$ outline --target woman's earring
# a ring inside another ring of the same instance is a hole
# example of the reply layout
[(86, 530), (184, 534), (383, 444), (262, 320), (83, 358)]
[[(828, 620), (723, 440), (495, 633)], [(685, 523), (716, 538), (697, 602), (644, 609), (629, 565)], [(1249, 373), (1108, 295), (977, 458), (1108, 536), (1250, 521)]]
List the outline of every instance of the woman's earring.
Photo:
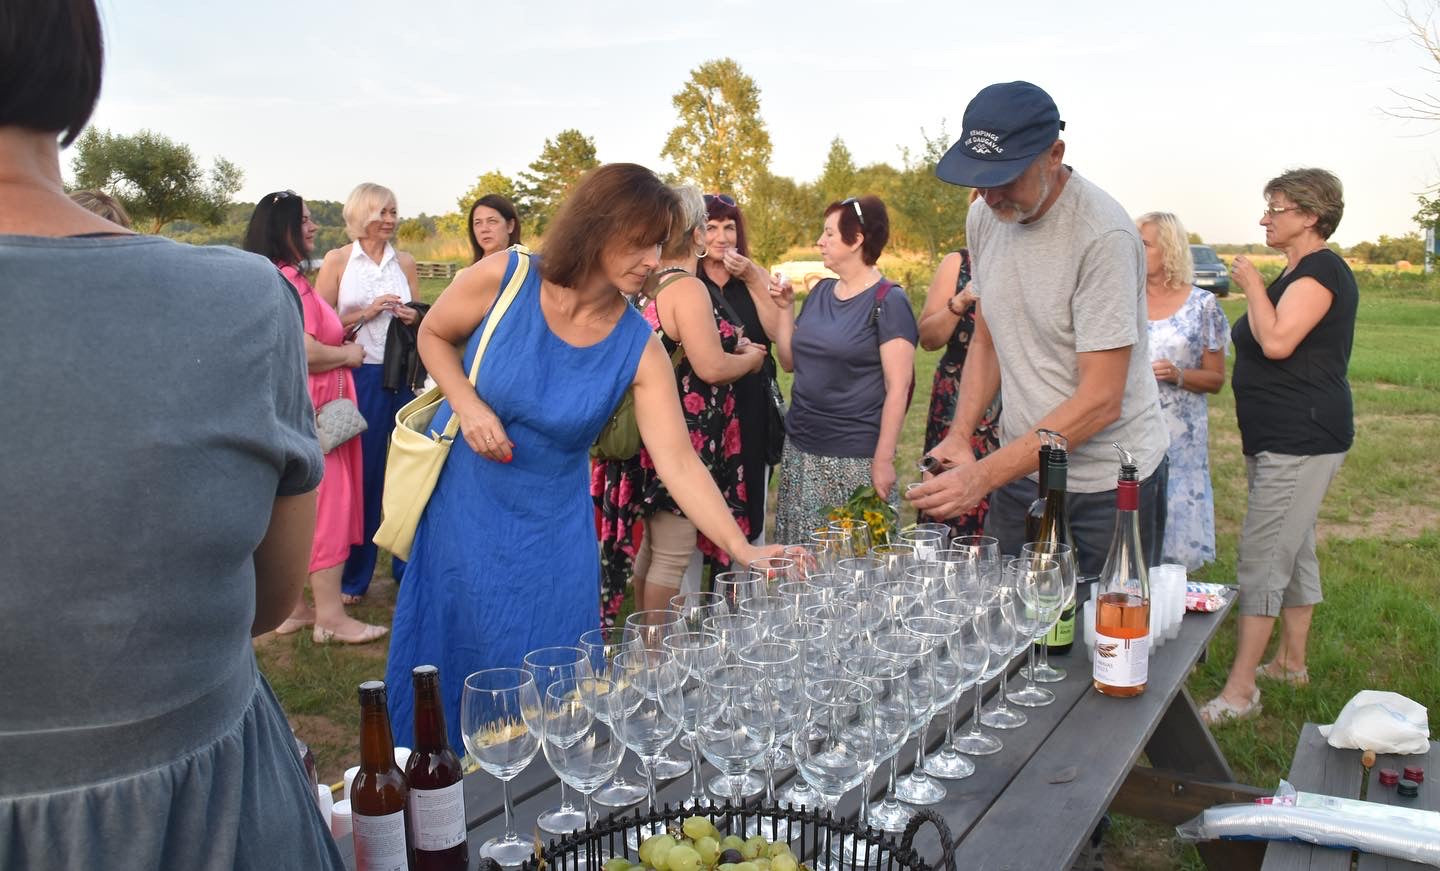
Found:
[(696, 253), (697, 259), (703, 259), (707, 256), (708, 252), (708, 248), (700, 248)]

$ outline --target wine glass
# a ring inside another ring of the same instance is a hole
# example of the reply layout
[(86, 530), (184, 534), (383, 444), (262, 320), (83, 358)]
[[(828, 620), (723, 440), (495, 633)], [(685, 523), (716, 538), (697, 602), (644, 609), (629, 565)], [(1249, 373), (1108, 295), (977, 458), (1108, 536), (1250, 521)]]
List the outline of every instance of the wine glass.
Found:
[[(847, 589), (848, 585), (836, 573), (830, 572), (823, 573), (813, 573), (807, 577), (805, 582), (820, 593), (820, 600), (817, 604), (824, 604), (834, 601), (842, 590)], [(798, 613), (802, 616), (811, 605), (807, 604), (799, 609)]]
[(822, 567), (825, 563), (825, 548), (818, 544), (812, 542), (787, 545), (782, 548), (782, 557), (791, 560), (795, 565), (796, 580), (802, 580), (811, 574), (830, 570)]
[[(653, 814), (656, 808), (656, 780), (655, 765), (663, 752), (679, 735), (684, 718), (683, 684), (682, 669), (672, 654), (664, 650), (639, 648), (620, 653), (611, 665), (609, 676), (615, 701), (612, 711), (612, 731), (626, 747), (640, 757), (647, 784), (648, 810)], [(643, 826), (630, 834), (635, 849), (643, 838), (665, 831), (662, 822), (650, 827)]]
[[(934, 804), (946, 797), (946, 788), (927, 775), (924, 739), (930, 722), (936, 715), (950, 707), (959, 696), (963, 673), (963, 653), (959, 641), (962, 627), (960, 623), (943, 617), (922, 615), (906, 618), (903, 622), (905, 630), (923, 640), (927, 646), (926, 656), (931, 676), (931, 692), (926, 720), (920, 731), (921, 739), (917, 744), (916, 760), (909, 776), (897, 785), (897, 796), (903, 801), (913, 804)], [(966, 774), (973, 773), (973, 765)]]
[(702, 754), (729, 783), (728, 793), (732, 796), (744, 795), (748, 773), (761, 762), (774, 740), (774, 725), (770, 710), (775, 703), (761, 671), (752, 665), (727, 664), (705, 675), (696, 738)]
[(683, 671), (680, 699), (683, 706), (682, 717), (682, 728), (688, 738), (692, 757), (691, 761), (692, 787), (690, 796), (681, 804), (685, 807), (695, 807), (708, 802), (700, 780), (700, 753), (696, 733), (705, 677), (724, 663), (721, 638), (716, 634), (704, 632), (684, 632), (665, 638), (664, 645), (666, 651), (672, 654)]
[[(593, 677), (588, 656), (582, 648), (569, 646), (553, 646), (532, 650), (523, 659), (522, 668), (530, 673), (535, 682), (537, 694), (543, 697), (553, 683)], [(560, 804), (539, 814), (535, 823), (541, 830), (554, 834), (565, 834), (584, 827), (589, 820), (588, 815), (571, 803), (566, 793), (566, 782), (562, 777)]]
[(729, 608), (724, 597), (720, 593), (695, 591), (688, 593), (681, 593), (674, 596), (669, 600), (670, 609), (679, 612), (685, 621), (687, 631), (700, 631), (704, 620), (709, 617), (729, 613)]
[[(1059, 561), (1039, 556), (1028, 556), (1014, 560), (1015, 581), (1023, 613), (1021, 625), (1035, 643), (1043, 639), (1057, 621), (1065, 599), (1064, 585)], [(1010, 701), (1024, 706), (1033, 707), (1051, 704), (1055, 697), (1053, 692), (1035, 685), (1035, 648), (1038, 644), (1029, 645), (1030, 671), (1024, 688), (1007, 694)]]
[(798, 698), (803, 679), (803, 672), (800, 653), (794, 646), (786, 642), (764, 641), (742, 648), (738, 653), (738, 662), (757, 668), (768, 688), (765, 713), (771, 719), (774, 738), (765, 755), (766, 801), (772, 805), (775, 801), (774, 772), (779, 761), (779, 749), (781, 742), (788, 740), (794, 708), (794, 700)]
[[(738, 664), (738, 651), (761, 640), (758, 620), (753, 615), (733, 613), (709, 618), (703, 623), (704, 631), (720, 637), (723, 663)], [(744, 778), (745, 793), (737, 795), (730, 792), (733, 782), (721, 774), (709, 781), (708, 786), (711, 792), (723, 798), (727, 797), (738, 804), (744, 799), (759, 793), (765, 786), (764, 780), (757, 775)]]
[(916, 562), (916, 550), (914, 546), (906, 544), (886, 544), (872, 548), (871, 555), (882, 563), (885, 579), (898, 580), (904, 579), (904, 569)]
[(769, 638), (776, 628), (793, 622), (796, 616), (793, 601), (777, 593), (781, 584), (775, 586), (776, 594), (753, 597), (741, 604), (741, 613), (754, 617), (756, 621), (757, 640), (762, 641)]
[[(1039, 556), (1059, 561), (1065, 593), (1065, 598), (1062, 611), (1075, 608), (1077, 569), (1072, 546), (1059, 542), (1031, 542), (1022, 546), (1021, 557)], [(1067, 674), (1066, 669), (1050, 666), (1048, 659), (1048, 646), (1042, 643), (1038, 647), (1039, 660), (1034, 669), (1022, 668), (1022, 675), (1042, 683), (1051, 683), (1063, 681)]]
[(900, 628), (901, 622), (905, 617), (917, 615), (923, 612), (926, 599), (924, 584), (911, 580), (885, 581), (876, 587), (876, 592), (882, 596), (885, 603), (885, 621), (883, 625), (886, 630), (893, 631)]
[(510, 783), (530, 762), (539, 750), (541, 730), (531, 728), (526, 719), (537, 717), (541, 707), (533, 676), (521, 668), (492, 668), (473, 673), (466, 678), (462, 698), (462, 737), (467, 750), (483, 770), (502, 781), (505, 833), (483, 843), (480, 848), (480, 856), (491, 858), (503, 866), (519, 865), (534, 853), (533, 842), (520, 837), (515, 829)]
[(913, 527), (899, 533), (899, 543), (912, 546), (915, 551), (915, 560), (922, 562), (929, 562), (933, 560), (938, 552), (944, 548), (945, 536), (935, 529)]
[(1000, 688), (995, 694), (994, 705), (982, 710), (980, 721), (983, 725), (1001, 729), (1018, 728), (1028, 722), (1027, 715), (1008, 706), (1004, 673), (1013, 658), (1027, 649), (1032, 639), (1024, 630), (1024, 605), (1013, 583), (1003, 583), (994, 589), (998, 591), (997, 607), (989, 612), (989, 635), (991, 651), (991, 665), (987, 672), (1000, 675)]
[[(983, 690), (985, 683), (1003, 670), (1008, 657), (998, 656), (990, 633), (996, 630), (997, 623), (1003, 624), (1001, 613), (1002, 593), (998, 588), (965, 591), (960, 597), (963, 601), (975, 601), (977, 608), (977, 629), (983, 649), (976, 655), (981, 661), (980, 671), (975, 680), (975, 701), (969, 728), (965, 733), (955, 737), (951, 744), (957, 751), (972, 756), (993, 755), (1003, 749), (1003, 743), (996, 737), (981, 730)], [(1002, 646), (1009, 650), (1007, 643)]]
[(889, 596), (879, 587), (862, 587), (849, 590), (841, 594), (839, 601), (853, 609), (856, 621), (853, 641), (854, 647), (861, 648), (864, 640), (868, 639), (883, 628), (890, 616), (891, 611)]
[(825, 633), (825, 645), (832, 654), (838, 655), (847, 649), (857, 633), (859, 616), (853, 606), (842, 600), (810, 608), (803, 615), (803, 619), (819, 624)]
[[(928, 644), (924, 639), (902, 630), (883, 633), (875, 638), (873, 644), (875, 651), (902, 664), (905, 669), (906, 690), (910, 706), (911, 720), (908, 731), (908, 736), (919, 736), (922, 745), (924, 738), (923, 729), (928, 722), (934, 686), (930, 666)], [(914, 814), (914, 810), (898, 801), (897, 767), (900, 747), (895, 747), (896, 752), (889, 757), (890, 767), (886, 792), (882, 800), (871, 809), (870, 817), (873, 824), (888, 831), (902, 831)]]
[(589, 822), (597, 819), (592, 800), (593, 793), (615, 775), (624, 756), (625, 746), (610, 734), (610, 712), (616, 700), (609, 679), (594, 676), (581, 679), (570, 678), (553, 681), (547, 689), (543, 708), (542, 729), (543, 753), (562, 783), (581, 793), (585, 802), (584, 815)]
[(885, 564), (880, 560), (872, 556), (840, 559), (836, 562), (835, 573), (846, 590), (871, 586), (885, 579)]
[(808, 579), (804, 581), (793, 581), (782, 584), (778, 587), (776, 594), (786, 599), (792, 610), (794, 618), (798, 618), (806, 608), (825, 603), (825, 591), (813, 584)]
[(813, 548), (817, 558), (817, 572), (834, 572), (835, 563), (840, 559), (854, 555), (850, 537), (844, 532), (831, 529), (825, 529), (809, 533), (809, 545)]
[(920, 531), (928, 530), (938, 533), (941, 537), (940, 547), (942, 550), (948, 548), (952, 535), (952, 530), (950, 526), (944, 523), (929, 522), (927, 523), (917, 523), (913, 525), (913, 529)]
[(878, 741), (876, 733), (874, 693), (861, 683), (843, 678), (828, 678), (808, 684), (804, 695), (801, 725), (792, 735), (792, 748), (798, 772), (819, 795), (823, 811), (833, 814), (840, 797), (863, 782), (866, 773), (874, 764)]
[(951, 538), (950, 549), (959, 550), (972, 554), (977, 563), (977, 573), (981, 586), (994, 586), (999, 581), (1000, 569), (1000, 555), (998, 539), (983, 535), (968, 535)]
[(955, 702), (948, 705), (948, 721), (945, 741), (940, 752), (931, 756), (926, 763), (926, 774), (946, 779), (962, 779), (975, 771), (974, 763), (961, 754), (956, 744), (955, 730), (957, 715), (958, 700), (965, 691), (975, 686), (988, 661), (989, 651), (984, 635), (985, 628), (984, 591), (970, 590), (958, 597), (937, 600), (932, 606), (935, 615), (957, 622), (961, 630), (954, 641), (960, 651), (961, 679)]
[(846, 536), (849, 555), (858, 557), (866, 555), (872, 547), (872, 537), (870, 527), (864, 521), (848, 518), (842, 518), (828, 522), (828, 528), (833, 531), (838, 532)]
[[(826, 631), (817, 623), (802, 619), (778, 630), (771, 640), (793, 644), (800, 654), (800, 672), (801, 688), (789, 702), (798, 729), (800, 706), (793, 701), (801, 697), (804, 685), (813, 680), (829, 676), (826, 645)], [(778, 803), (801, 807), (814, 807), (818, 800), (817, 794), (801, 777), (793, 777), (777, 796)], [(793, 763), (787, 744), (779, 749), (784, 761), (776, 761), (781, 766)]]
[(795, 561), (782, 557), (768, 557), (750, 562), (747, 567), (751, 571), (760, 575), (762, 580), (762, 589), (765, 595), (771, 595), (779, 584), (792, 580), (803, 580), (804, 573), (798, 570)]
[(733, 614), (739, 613), (740, 603), (762, 592), (763, 588), (762, 578), (756, 573), (746, 570), (717, 573), (712, 579), (713, 591), (724, 598), (728, 613)]
[[(614, 659), (627, 650), (643, 648), (639, 632), (630, 627), (614, 626), (588, 630), (580, 636), (579, 645), (589, 655), (592, 672), (599, 676), (608, 676)], [(594, 793), (593, 802), (610, 807), (625, 807), (645, 799), (646, 792), (643, 786), (626, 781), (618, 770), (613, 781)]]
[[(668, 609), (651, 609), (636, 611), (626, 617), (625, 625), (636, 630), (644, 647), (653, 650), (663, 649), (663, 640), (670, 635), (685, 631), (688, 627), (680, 611)], [(691, 764), (688, 760), (674, 757), (665, 751), (654, 762), (654, 775), (660, 780), (669, 780), (682, 776), (690, 770)], [(643, 773), (641, 765), (637, 764), (635, 773)]]
[[(903, 660), (876, 652), (869, 652), (846, 660), (844, 667), (848, 677), (867, 686), (875, 696), (877, 738), (876, 753), (865, 777), (862, 793), (861, 824), (865, 826), (895, 819), (896, 802), (894, 796), (894, 759), (911, 734), (916, 715), (912, 708), (909, 689), (909, 665)], [(893, 761), (890, 782), (883, 800), (872, 804), (869, 800), (874, 772), (886, 761)]]
[(944, 567), (939, 562), (932, 561), (928, 562), (917, 562), (905, 568), (901, 580), (911, 582), (919, 585), (923, 592), (923, 598), (926, 603), (946, 596)]
[(945, 597), (955, 597), (968, 590), (978, 589), (982, 586), (977, 555), (972, 550), (956, 548), (947, 548), (938, 552), (934, 561), (939, 567), (942, 575)]

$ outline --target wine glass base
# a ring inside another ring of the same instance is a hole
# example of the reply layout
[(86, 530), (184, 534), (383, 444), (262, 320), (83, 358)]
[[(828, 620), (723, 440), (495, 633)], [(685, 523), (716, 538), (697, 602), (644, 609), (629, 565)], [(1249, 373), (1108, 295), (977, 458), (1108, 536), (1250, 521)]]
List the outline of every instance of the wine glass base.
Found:
[(1006, 699), (1012, 703), (1027, 707), (1039, 707), (1051, 704), (1056, 698), (1051, 691), (1036, 686), (1027, 686), (1022, 689), (1007, 693)]
[(890, 832), (902, 832), (916, 813), (914, 809), (898, 802), (890, 802), (880, 801), (870, 805), (868, 822), (872, 827)]
[(502, 866), (512, 867), (521, 865), (535, 853), (534, 843), (517, 836), (513, 838), (493, 838), (484, 842), (479, 849), (479, 856), (492, 859)]
[(583, 828), (587, 822), (586, 815), (582, 808), (558, 806), (540, 813), (537, 817), (536, 824), (541, 831), (551, 834), (558, 835), (568, 834)]
[(900, 779), (897, 784), (896, 795), (902, 802), (914, 805), (928, 805), (935, 804), (944, 799), (947, 793), (945, 787), (928, 777), (917, 777), (913, 775)]
[(957, 735), (951, 747), (959, 752), (971, 756), (980, 756), (993, 755), (1003, 749), (1003, 744), (999, 738), (979, 731), (972, 731)]
[(851, 834), (833, 841), (829, 853), (831, 858), (839, 863), (837, 867), (846, 869), (876, 867), (881, 865), (886, 852), (878, 847), (866, 844)]
[(789, 805), (797, 808), (814, 809), (821, 806), (820, 797), (815, 791), (803, 783), (803, 779), (798, 777), (793, 779), (791, 784), (778, 792), (776, 799), (778, 804), (782, 807)]
[(962, 779), (973, 774), (976, 770), (973, 762), (957, 752), (951, 747), (945, 747), (942, 751), (931, 756), (927, 759), (924, 768), (925, 773), (931, 776), (946, 779)]
[(737, 797), (732, 794), (730, 779), (722, 775), (717, 775), (706, 783), (710, 793), (722, 799), (729, 799), (733, 803), (753, 797), (764, 791), (765, 787), (765, 780), (756, 773), (752, 772), (746, 775), (743, 794)]
[(591, 799), (597, 804), (609, 807), (627, 807), (635, 804), (647, 798), (647, 790), (644, 785), (613, 781), (596, 791)]
[[(663, 781), (675, 779), (689, 772), (692, 764), (688, 760), (665, 756), (661, 756), (656, 761), (654, 767), (654, 773), (657, 781)], [(637, 764), (635, 768), (637, 774), (644, 778), (645, 774), (642, 762)]]
[(983, 709), (980, 720), (982, 725), (998, 729), (1009, 729), (1018, 728), (1028, 722), (1028, 718), (1021, 712), (1005, 707), (996, 707)]
[(1052, 666), (1047, 663), (1038, 664), (1034, 674), (1034, 681), (1041, 683), (1056, 683), (1065, 680), (1067, 676), (1067, 671), (1063, 668), (1056, 667)]
[(774, 843), (788, 843), (794, 836), (798, 834), (798, 830), (793, 831), (789, 822), (783, 819), (772, 817), (756, 817), (752, 818), (745, 826), (745, 837), (747, 838), (759, 835)]

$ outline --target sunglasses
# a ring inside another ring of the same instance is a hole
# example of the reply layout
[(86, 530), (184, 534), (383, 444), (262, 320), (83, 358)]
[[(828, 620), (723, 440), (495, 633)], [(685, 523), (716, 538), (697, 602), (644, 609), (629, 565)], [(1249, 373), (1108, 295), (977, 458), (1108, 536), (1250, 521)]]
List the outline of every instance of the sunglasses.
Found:
[(703, 197), (704, 203), (708, 208), (713, 202), (717, 201), (727, 206), (734, 207), (737, 205), (736, 201), (728, 195), (722, 194), (705, 194)]
[(269, 195), (268, 199), (272, 205), (282, 200), (292, 196), (299, 196), (294, 190), (285, 190)]
[(866, 226), (862, 208), (857, 197), (849, 197), (840, 203), (841, 206), (852, 206), (857, 217), (862, 227)]

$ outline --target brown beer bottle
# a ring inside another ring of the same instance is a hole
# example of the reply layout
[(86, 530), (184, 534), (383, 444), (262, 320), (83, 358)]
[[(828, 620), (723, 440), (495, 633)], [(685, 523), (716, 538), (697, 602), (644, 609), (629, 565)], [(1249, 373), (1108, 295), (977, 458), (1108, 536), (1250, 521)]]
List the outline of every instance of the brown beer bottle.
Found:
[(404, 774), (395, 763), (393, 739), (388, 715), (386, 687), (383, 681), (365, 681), (358, 686), (361, 711), (361, 762), (350, 792), (356, 871), (407, 871), (409, 854), (406, 827), (407, 784)]
[(440, 689), (438, 668), (433, 665), (421, 665), (412, 670), (414, 698), (414, 746), (407, 762), (405, 774), (409, 787), (408, 811), (414, 871), (465, 871), (469, 863), (461, 761), (449, 744)]

